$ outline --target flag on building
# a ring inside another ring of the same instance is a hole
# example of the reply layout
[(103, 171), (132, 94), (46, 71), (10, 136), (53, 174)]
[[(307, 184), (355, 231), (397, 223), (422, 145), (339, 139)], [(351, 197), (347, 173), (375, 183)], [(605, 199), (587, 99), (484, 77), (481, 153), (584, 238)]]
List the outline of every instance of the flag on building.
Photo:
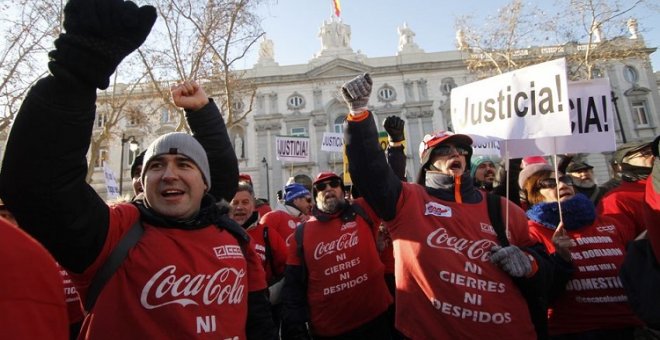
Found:
[(339, 17), (341, 13), (341, 9), (340, 0), (333, 0), (334, 10), (335, 15), (338, 17)]

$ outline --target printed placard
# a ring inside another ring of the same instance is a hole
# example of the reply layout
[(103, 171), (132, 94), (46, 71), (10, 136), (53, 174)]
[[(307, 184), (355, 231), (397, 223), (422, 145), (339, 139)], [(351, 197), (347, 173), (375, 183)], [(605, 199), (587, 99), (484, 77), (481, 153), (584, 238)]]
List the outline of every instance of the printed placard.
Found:
[(309, 162), (310, 158), (310, 137), (276, 136), (276, 145), (277, 159), (281, 161), (300, 162)]
[(502, 139), (529, 139), (556, 136), (571, 135), (570, 125), (566, 67), (565, 58), (555, 60), (527, 67), (455, 88), (451, 93), (451, 117), (455, 133), (471, 134)]

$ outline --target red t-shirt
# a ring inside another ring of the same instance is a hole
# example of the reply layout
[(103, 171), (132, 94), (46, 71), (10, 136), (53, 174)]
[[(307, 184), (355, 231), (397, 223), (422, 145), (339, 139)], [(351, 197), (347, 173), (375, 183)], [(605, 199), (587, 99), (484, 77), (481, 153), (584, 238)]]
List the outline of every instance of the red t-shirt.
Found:
[(0, 218), (0, 268), (2, 268), (2, 277), (0, 281), (0, 334), (3, 339), (69, 339), (69, 327), (62, 280), (55, 262), (51, 256), (39, 243), (24, 232), (8, 222), (4, 218)]
[(302, 221), (302, 217), (296, 217), (291, 215), (287, 212), (282, 210), (274, 210), (262, 216), (260, 223), (268, 226), (275, 229), (285, 242), (288, 248), (290, 244), (297, 225)]
[[(99, 296), (92, 312), (84, 321), (82, 333), (93, 339), (117, 339), (138, 338), (163, 339), (167, 338), (184, 339), (244, 339), (247, 313), (247, 292), (266, 289), (265, 274), (253, 244), (242, 247), (232, 234), (213, 225), (195, 230), (156, 227), (143, 223), (145, 230), (139, 242), (131, 249), (122, 264), (106, 284)], [(83, 302), (85, 298), (92, 278), (122, 237), (139, 217), (138, 209), (130, 204), (122, 204), (110, 208), (110, 224), (105, 245), (95, 262), (81, 275), (71, 274)]]
[(608, 192), (600, 201), (597, 208), (598, 215), (611, 215), (624, 223), (619, 226), (632, 230), (636, 236), (648, 228), (641, 217), (644, 213), (645, 206), (644, 199), (647, 179), (643, 179), (634, 182), (622, 181), (620, 185)]
[(69, 321), (72, 324), (80, 322), (84, 319), (84, 314), (83, 307), (81, 303), (80, 299), (74, 284), (69, 275), (67, 271), (58, 264), (58, 268), (64, 284), (64, 289), (65, 299), (67, 306)]
[(287, 248), (285, 243), (281, 236), (271, 227), (268, 228), (268, 233), (269, 243), (271, 248), (273, 269), (271, 267), (271, 261), (266, 258), (266, 245), (264, 237), (264, 231), (265, 225), (258, 223), (247, 229), (247, 232), (254, 241), (255, 249), (261, 260), (261, 262), (266, 274), (266, 279), (268, 283), (273, 276), (279, 276), (283, 274), (285, 268), (287, 256)]
[[(575, 271), (566, 286), (566, 290), (553, 304), (549, 319), (549, 329), (550, 335), (573, 333), (599, 329), (613, 329), (638, 326), (642, 324), (632, 311), (618, 274), (625, 255), (625, 244), (633, 238), (633, 234), (623, 228), (617, 219), (600, 215), (592, 225), (576, 230), (566, 232), (577, 244), (570, 249)], [(554, 230), (545, 227), (534, 221), (529, 221), (530, 232), (537, 236), (545, 245), (550, 253), (556, 251), (551, 240)]]
[[(312, 333), (322, 336), (335, 336), (356, 328), (384, 313), (393, 300), (387, 288), (384, 278), (384, 266), (380, 261), (374, 238), (374, 231), (368, 223), (361, 218), (344, 224), (338, 216), (326, 222), (322, 222), (313, 217), (305, 223), (303, 241), (304, 259), (308, 274), (307, 298), (311, 316)], [(294, 236), (289, 246), (289, 256), (286, 264), (300, 265), (301, 261), (297, 251), (297, 243)], [(373, 221), (379, 220), (359, 198), (352, 204), (361, 204), (370, 215)]]
[[(396, 207), (397, 213), (394, 219), (386, 223), (394, 244), (396, 291), (396, 328), (410, 339), (535, 339), (536, 335), (525, 300), (510, 276), (489, 259), (490, 249), (499, 244), (496, 234), (490, 222), (485, 199), (476, 204), (465, 204), (441, 200), (428, 194), (423, 186), (411, 183), (402, 183), (403, 187)], [(506, 199), (502, 199), (502, 216), (506, 216), (506, 204), (509, 204), (509, 218), (508, 237), (511, 244), (524, 247), (536, 243), (529, 235), (526, 216), (520, 208)]]

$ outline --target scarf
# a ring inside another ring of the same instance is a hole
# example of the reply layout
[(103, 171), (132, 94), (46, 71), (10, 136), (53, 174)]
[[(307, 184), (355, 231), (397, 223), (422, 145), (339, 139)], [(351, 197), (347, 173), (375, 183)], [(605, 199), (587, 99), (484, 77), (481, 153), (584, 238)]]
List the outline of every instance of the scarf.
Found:
[[(456, 180), (454, 176), (449, 175), (433, 171), (426, 171), (426, 188), (428, 193), (433, 196), (446, 201), (456, 202)], [(472, 179), (467, 171), (461, 177), (461, 183), (458, 191), (464, 203), (476, 203), (480, 202), (482, 198), (480, 193), (475, 187)]]
[[(596, 213), (594, 204), (585, 195), (578, 193), (573, 197), (561, 203), (564, 225), (567, 230), (577, 230), (583, 227), (591, 225), (596, 220)], [(551, 230), (555, 230), (560, 222), (558, 202), (541, 202), (531, 207), (526, 213), (529, 219), (538, 223)]]

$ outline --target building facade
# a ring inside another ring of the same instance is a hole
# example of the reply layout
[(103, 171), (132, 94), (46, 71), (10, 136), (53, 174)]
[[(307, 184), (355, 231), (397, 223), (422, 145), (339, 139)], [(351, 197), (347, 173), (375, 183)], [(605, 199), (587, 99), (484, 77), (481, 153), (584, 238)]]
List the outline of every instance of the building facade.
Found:
[[(450, 110), (450, 93), (453, 88), (475, 81), (476, 77), (467, 70), (465, 60), (471, 56), (464, 51), (425, 52), (414, 41), (414, 32), (405, 24), (399, 28), (399, 47), (396, 55), (372, 58), (353, 50), (350, 43), (351, 27), (335, 17), (323, 22), (320, 29), (321, 49), (307, 64), (279, 66), (274, 56), (275, 42), (265, 39), (261, 43), (258, 62), (246, 72), (246, 77), (257, 86), (253, 109), (248, 117), (230, 128), (230, 134), (239, 162), (240, 172), (249, 174), (253, 179), (256, 194), (273, 202), (275, 195), (291, 177), (303, 174), (312, 178), (321, 171), (343, 172), (343, 154), (320, 151), (324, 132), (340, 132), (347, 112), (339, 91), (341, 85), (355, 76), (367, 72), (373, 76), (374, 86), (369, 105), (380, 125), (387, 116), (396, 115), (406, 120), (407, 178), (413, 179), (420, 166), (418, 146), (424, 134), (436, 130), (451, 129)], [(648, 55), (656, 50), (645, 47), (641, 35), (631, 31), (631, 36), (620, 38), (634, 40), (635, 46), (643, 46), (647, 56), (600, 63), (595, 70), (595, 76), (609, 77), (618, 108), (617, 142), (643, 140), (650, 140), (659, 133), (660, 109), (659, 75), (653, 73)], [(180, 122), (169, 108), (157, 109), (150, 129), (135, 128), (123, 121), (124, 141), (135, 140), (140, 147), (135, 151), (130, 151), (127, 143), (122, 143), (116, 138), (110, 141), (99, 151), (116, 175), (123, 171), (123, 193), (131, 192), (129, 168), (134, 156), (160, 134), (175, 130)], [(300, 163), (282, 162), (276, 158), (275, 137), (282, 136), (306, 136), (310, 138), (311, 157), (309, 162)], [(598, 180), (602, 183), (610, 177), (608, 163), (612, 153), (586, 155), (589, 163), (595, 166)], [(107, 192), (100, 162), (92, 177), (92, 184), (101, 195)], [(238, 108), (245, 103), (249, 98), (238, 100)], [(145, 101), (147, 91), (138, 99)], [(102, 117), (97, 121), (102, 127)]]

